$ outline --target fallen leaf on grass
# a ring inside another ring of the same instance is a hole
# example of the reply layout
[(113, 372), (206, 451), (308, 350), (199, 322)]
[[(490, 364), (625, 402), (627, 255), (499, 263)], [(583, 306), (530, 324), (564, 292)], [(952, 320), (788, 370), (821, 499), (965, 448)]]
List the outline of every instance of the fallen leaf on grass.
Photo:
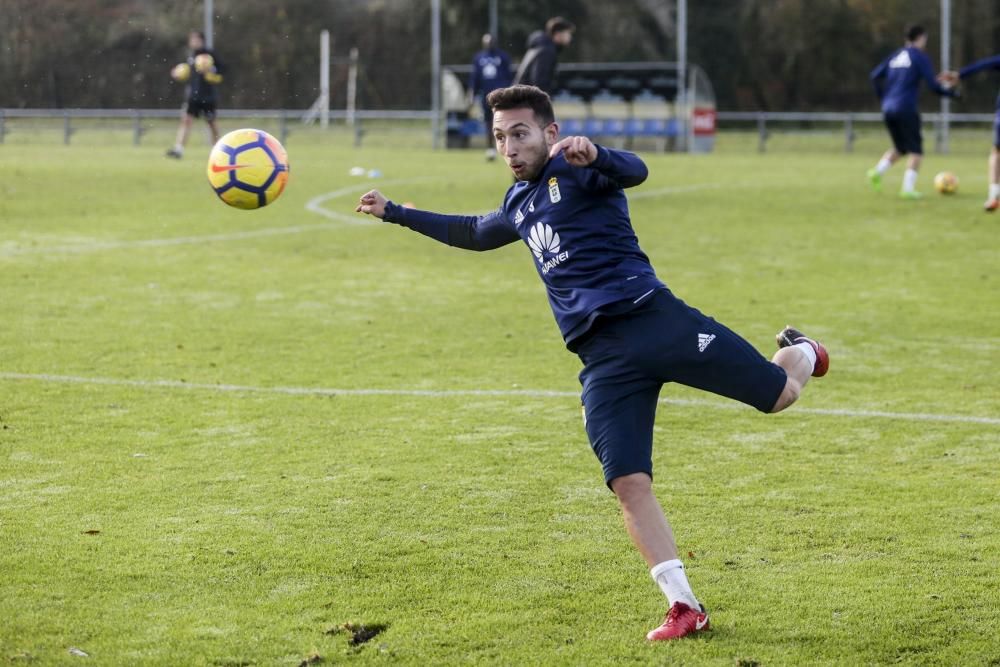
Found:
[(88, 530), (82, 531), (81, 535), (82, 534), (89, 535), (95, 535), (100, 534), (101, 531), (96, 529), (90, 529)]

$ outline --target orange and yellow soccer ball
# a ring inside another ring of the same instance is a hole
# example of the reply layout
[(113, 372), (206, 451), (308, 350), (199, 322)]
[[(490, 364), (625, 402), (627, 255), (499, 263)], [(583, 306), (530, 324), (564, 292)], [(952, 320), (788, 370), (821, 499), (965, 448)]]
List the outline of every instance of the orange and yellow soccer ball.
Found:
[(934, 179), (934, 186), (936, 191), (941, 194), (953, 194), (957, 192), (959, 184), (959, 179), (951, 172), (945, 171), (937, 174)]
[(231, 206), (242, 209), (255, 209), (263, 207), (275, 201), (285, 188), (289, 173), (289, 165), (286, 151), (276, 139), (266, 132), (255, 129), (241, 129), (227, 133), (215, 145), (210, 154), (207, 169), (207, 176), (211, 186), (220, 199)]

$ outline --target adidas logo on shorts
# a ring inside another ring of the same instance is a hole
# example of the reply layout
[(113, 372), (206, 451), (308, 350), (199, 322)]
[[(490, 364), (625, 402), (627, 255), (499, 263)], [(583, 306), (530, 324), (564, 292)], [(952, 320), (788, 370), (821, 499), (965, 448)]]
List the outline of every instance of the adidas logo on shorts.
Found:
[(698, 333), (698, 348), (699, 352), (704, 352), (708, 345), (717, 337), (713, 334)]

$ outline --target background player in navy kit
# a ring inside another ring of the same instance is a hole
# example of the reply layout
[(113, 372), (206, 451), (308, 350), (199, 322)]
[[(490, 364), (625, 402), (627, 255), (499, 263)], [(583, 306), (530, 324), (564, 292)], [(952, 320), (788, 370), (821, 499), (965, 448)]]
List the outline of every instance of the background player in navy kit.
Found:
[(211, 131), (213, 144), (219, 137), (219, 131), (216, 123), (217, 101), (216, 86), (223, 81), (223, 67), (213, 50), (206, 48), (204, 34), (199, 31), (193, 31), (189, 34), (188, 43), (190, 51), (187, 61), (189, 67), (190, 77), (186, 90), (186, 100), (176, 138), (175, 144), (165, 155), (178, 159), (182, 157), (185, 145), (194, 119), (203, 115)]
[(867, 174), (872, 187), (879, 192), (883, 174), (903, 155), (909, 155), (900, 196), (907, 199), (916, 199), (922, 197), (915, 187), (923, 152), (920, 114), (918, 108), (919, 85), (923, 80), (937, 95), (954, 96), (954, 92), (939, 83), (935, 76), (933, 67), (924, 51), (927, 41), (926, 29), (918, 25), (908, 28), (904, 47), (894, 52), (871, 72), (870, 78), (881, 103), (884, 121), (891, 137), (893, 145)]
[[(983, 208), (988, 212), (992, 212), (1000, 208), (1000, 93), (998, 93), (993, 126), (993, 146), (988, 161), (988, 177), (989, 185), (988, 196)], [(957, 72), (948, 72), (943, 75), (946, 80), (953, 83), (988, 69), (1000, 70), (1000, 54), (971, 63)]]
[(496, 158), (496, 150), (493, 144), (492, 119), (493, 114), (486, 98), (489, 93), (496, 89), (509, 86), (512, 79), (511, 64), (509, 55), (495, 45), (494, 37), (488, 33), (482, 36), (482, 50), (476, 53), (473, 59), (469, 83), (469, 89), (474, 99), (480, 103), (482, 108), (486, 135), (486, 158), (491, 161)]
[(652, 490), (652, 434), (658, 396), (663, 383), (675, 381), (745, 402), (764, 412), (779, 412), (794, 403), (811, 375), (825, 375), (829, 361), (825, 348), (790, 327), (778, 334), (779, 350), (770, 362), (734, 332), (677, 299), (657, 277), (632, 230), (624, 189), (641, 184), (647, 176), (646, 166), (636, 155), (595, 145), (584, 136), (559, 137), (549, 96), (534, 86), (515, 86), (490, 93), (496, 145), (518, 181), (509, 189), (499, 210), (480, 216), (445, 215), (400, 207), (375, 189), (362, 196), (356, 210), (408, 228), (453, 246), (482, 251), (523, 240), (531, 251), (567, 348), (577, 353), (584, 365), (580, 375), (587, 434), (604, 470), (605, 481), (618, 498), (630, 536), (651, 569), (652, 576), (667, 596), (670, 608), (664, 623), (646, 636), (651, 640), (675, 639), (708, 628), (708, 616), (690, 589), (670, 526)]

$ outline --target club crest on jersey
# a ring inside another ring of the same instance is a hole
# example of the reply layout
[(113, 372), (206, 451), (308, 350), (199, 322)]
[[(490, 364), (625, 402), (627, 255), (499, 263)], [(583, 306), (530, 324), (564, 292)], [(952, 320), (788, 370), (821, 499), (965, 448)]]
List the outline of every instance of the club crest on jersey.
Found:
[(561, 194), (558, 186), (558, 182), (556, 177), (551, 177), (548, 182), (548, 190), (551, 203), (555, 204), (561, 201)]

